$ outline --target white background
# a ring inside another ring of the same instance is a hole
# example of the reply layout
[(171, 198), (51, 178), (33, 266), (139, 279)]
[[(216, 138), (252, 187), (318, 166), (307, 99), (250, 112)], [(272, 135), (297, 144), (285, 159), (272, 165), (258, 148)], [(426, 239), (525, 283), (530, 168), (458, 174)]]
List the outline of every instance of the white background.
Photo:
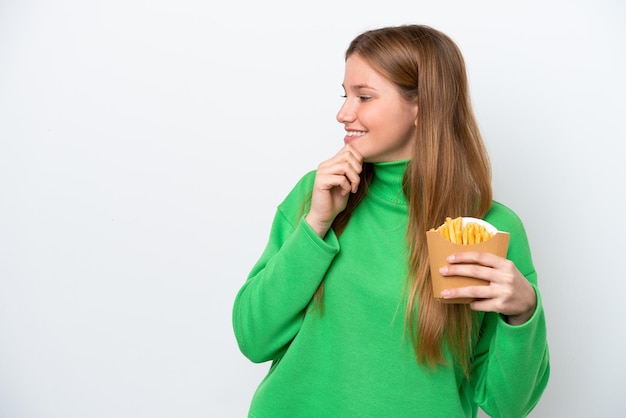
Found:
[(621, 0), (557, 1), (341, 1), (331, 6), (314, 2), (211, 2), (195, 0), (57, 0), (0, 0), (0, 418), (166, 417), (243, 417), (268, 364), (252, 364), (239, 353), (230, 325), (233, 299), (265, 245), (275, 207), (301, 175), (332, 155), (342, 144), (342, 127), (333, 119), (341, 103), (344, 51), (351, 39), (365, 29), (407, 23), (427, 24), (447, 32), (461, 47), (467, 62), (475, 110), (493, 161), (495, 197), (517, 211), (527, 225), (547, 314), (552, 364), (551, 382), (532, 417), (625, 417), (626, 411), (624, 298), (625, 202), (626, 5)]

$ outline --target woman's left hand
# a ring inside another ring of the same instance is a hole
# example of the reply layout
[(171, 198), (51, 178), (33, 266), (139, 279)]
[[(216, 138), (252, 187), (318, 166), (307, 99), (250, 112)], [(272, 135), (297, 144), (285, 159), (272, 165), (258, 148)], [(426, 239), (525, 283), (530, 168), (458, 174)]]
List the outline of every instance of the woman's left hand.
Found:
[(537, 303), (536, 295), (532, 286), (520, 272), (512, 261), (487, 252), (462, 252), (451, 255), (447, 260), (450, 264), (441, 268), (440, 271), (443, 276), (461, 276), (482, 279), (490, 282), (488, 286), (470, 286), (443, 290), (442, 295), (443, 299), (462, 298), (476, 298), (470, 305), (473, 310), (499, 313), (504, 315), (509, 324), (516, 325), (525, 323), (534, 313)]

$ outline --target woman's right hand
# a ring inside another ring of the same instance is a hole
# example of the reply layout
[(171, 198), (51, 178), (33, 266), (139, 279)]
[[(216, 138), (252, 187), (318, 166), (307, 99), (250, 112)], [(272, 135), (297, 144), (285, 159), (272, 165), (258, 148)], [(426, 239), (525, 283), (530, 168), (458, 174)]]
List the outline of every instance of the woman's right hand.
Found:
[(312, 194), (311, 208), (305, 219), (318, 236), (324, 237), (338, 214), (346, 208), (349, 194), (357, 191), (360, 181), (359, 175), (362, 171), (363, 157), (354, 147), (347, 144), (333, 157), (321, 163), (318, 167)]

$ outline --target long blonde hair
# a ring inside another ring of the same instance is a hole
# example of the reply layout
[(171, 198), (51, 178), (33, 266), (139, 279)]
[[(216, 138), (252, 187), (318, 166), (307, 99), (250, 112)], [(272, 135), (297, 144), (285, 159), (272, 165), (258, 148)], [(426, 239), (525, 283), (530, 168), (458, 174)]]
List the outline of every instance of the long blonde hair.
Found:
[[(409, 217), (406, 235), (408, 252), (409, 274), (407, 281), (407, 304), (405, 316), (406, 327), (419, 362), (430, 367), (445, 363), (444, 353), (446, 345), (467, 376), (469, 371), (473, 347), (477, 333), (476, 316), (467, 305), (443, 304), (433, 298), (426, 242), (426, 231), (443, 223), (446, 216), (464, 216), (483, 217), (490, 207), (492, 198), (490, 163), (471, 106), (465, 64), (459, 48), (448, 36), (428, 26), (416, 25), (404, 25), (373, 30), (362, 33), (353, 40), (346, 51), (345, 58), (357, 54), (382, 75), (394, 83), (405, 100), (418, 103), (418, 120), (413, 155), (405, 174), (403, 186), (409, 206)], [(351, 196), (347, 208), (334, 219), (333, 228), (336, 234), (341, 234), (348, 222), (352, 212), (367, 192), (367, 187), (372, 177), (372, 167), (366, 163), (362, 175), (362, 183), (357, 194)], [(321, 304), (323, 285), (315, 294), (315, 300)]]

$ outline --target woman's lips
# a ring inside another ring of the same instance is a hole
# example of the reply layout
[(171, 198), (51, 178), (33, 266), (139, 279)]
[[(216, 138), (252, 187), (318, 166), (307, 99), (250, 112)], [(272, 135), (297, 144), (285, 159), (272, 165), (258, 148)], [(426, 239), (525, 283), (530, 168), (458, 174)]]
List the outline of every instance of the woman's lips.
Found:
[(354, 141), (360, 138), (361, 138), (367, 134), (367, 132), (361, 131), (348, 131), (347, 130), (345, 138), (344, 136), (344, 141), (346, 144)]

